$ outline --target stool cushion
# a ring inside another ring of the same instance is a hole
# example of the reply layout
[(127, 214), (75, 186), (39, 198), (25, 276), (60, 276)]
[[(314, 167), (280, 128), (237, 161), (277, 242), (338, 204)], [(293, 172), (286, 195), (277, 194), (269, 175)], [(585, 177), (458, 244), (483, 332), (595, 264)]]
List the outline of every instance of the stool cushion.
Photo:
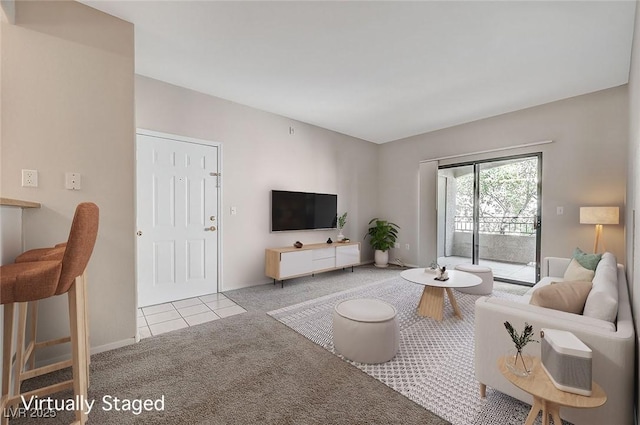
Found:
[(492, 269), (488, 267), (478, 265), (470, 264), (460, 264), (456, 266), (455, 265), (455, 270), (458, 270), (475, 274), (476, 273), (487, 273), (492, 272)]
[(335, 350), (346, 358), (361, 363), (381, 363), (391, 360), (395, 355), (399, 348), (400, 333), (395, 308), (391, 305), (383, 301), (375, 299), (354, 299), (340, 302), (334, 309), (333, 318), (333, 341)]
[(15, 263), (38, 261), (62, 260), (65, 250), (64, 245), (59, 247), (43, 248), (33, 249), (25, 252), (21, 254), (15, 259)]
[(27, 262), (4, 265), (0, 269), (0, 298), (1, 304), (32, 301), (46, 298), (54, 296), (62, 269), (62, 261), (38, 261), (36, 262)]
[(396, 316), (396, 309), (391, 305), (383, 301), (376, 299), (353, 299), (340, 302), (334, 307), (337, 313), (346, 318), (357, 321), (366, 322), (380, 322), (390, 320)]
[(475, 295), (490, 295), (492, 292), (494, 283), (492, 269), (488, 267), (471, 264), (460, 264), (455, 266), (455, 270), (466, 272), (474, 275), (482, 279), (482, 284), (470, 287), (457, 288), (455, 289), (459, 292)]

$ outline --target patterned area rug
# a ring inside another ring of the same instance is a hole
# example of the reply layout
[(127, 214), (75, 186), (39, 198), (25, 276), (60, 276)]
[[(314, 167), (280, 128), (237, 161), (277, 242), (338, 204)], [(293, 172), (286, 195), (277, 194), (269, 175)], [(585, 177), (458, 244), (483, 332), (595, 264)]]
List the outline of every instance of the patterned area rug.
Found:
[[(383, 281), (325, 296), (298, 304), (269, 312), (272, 317), (432, 412), (456, 425), (523, 424), (531, 406), (489, 388), (486, 399), (481, 399), (474, 373), (474, 304), (478, 296), (455, 292), (456, 298), (463, 315), (463, 320), (455, 318), (447, 297), (445, 297), (445, 318), (440, 322), (418, 316), (415, 311), (424, 286), (410, 283), (400, 278), (392, 278)], [(334, 306), (340, 301), (353, 298), (375, 298), (383, 300), (395, 306), (401, 333), (400, 351), (391, 361), (376, 365), (357, 363), (346, 359), (335, 352), (332, 341), (332, 314)], [(514, 298), (516, 295), (495, 291), (493, 296), (503, 298)], [(535, 423), (540, 423), (540, 416)]]

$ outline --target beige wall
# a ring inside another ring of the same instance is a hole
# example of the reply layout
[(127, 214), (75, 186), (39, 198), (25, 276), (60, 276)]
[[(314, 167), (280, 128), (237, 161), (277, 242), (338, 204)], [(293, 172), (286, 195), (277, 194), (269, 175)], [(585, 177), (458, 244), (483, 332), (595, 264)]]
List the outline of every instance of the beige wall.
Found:
[[(76, 205), (84, 200), (99, 204), (101, 214), (99, 236), (88, 270), (91, 337), (92, 346), (106, 348), (133, 340), (136, 329), (134, 271), (134, 169), (133, 165), (134, 133), (134, 78), (133, 25), (75, 2), (16, 2), (16, 25), (1, 23), (2, 69), (1, 186), (2, 196), (41, 202), (43, 208), (24, 212), (25, 248), (48, 246), (66, 240)], [(40, 308), (39, 338), (56, 337), (68, 334), (68, 318), (65, 296), (43, 301)], [(39, 170), (39, 188), (21, 188), (21, 172), (22, 168)], [(64, 190), (64, 173), (70, 171), (82, 173), (82, 191)]]
[[(606, 246), (621, 262), (625, 262), (624, 230), (624, 213), (628, 125), (627, 102), (627, 86), (622, 86), (466, 124), (381, 145), (378, 166), (381, 184), (379, 214), (401, 226), (400, 237), (401, 249), (391, 253), (391, 258), (400, 257), (407, 263), (428, 265), (433, 258), (420, 258), (415, 248), (418, 242), (419, 216), (419, 161), (548, 140), (555, 142), (530, 150), (543, 152), (543, 205), (542, 256), (569, 256), (577, 245), (588, 251), (593, 247), (594, 226), (579, 225), (579, 207), (591, 205), (615, 205), (621, 207), (621, 225), (606, 227), (605, 232)], [(512, 152), (503, 151), (476, 157), (505, 156)], [(564, 206), (564, 215), (556, 215), (557, 206)], [(410, 251), (404, 249), (405, 244), (410, 244)], [(520, 153), (528, 150), (522, 149), (512, 153)], [(465, 156), (460, 162), (471, 159)]]
[[(640, 287), (635, 278), (635, 269), (640, 270), (640, 256), (635, 254), (640, 251), (640, 227), (635, 224), (638, 219), (637, 208), (637, 203), (640, 198), (640, 174), (637, 170), (640, 166), (640, 33), (640, 2), (636, 1), (636, 8), (635, 25), (629, 81), (629, 142), (628, 159), (629, 163), (628, 172), (627, 201), (627, 209), (626, 213), (628, 226), (626, 230), (627, 262), (627, 273), (631, 294), (633, 312), (637, 332), (640, 325)], [(640, 363), (635, 367), (638, 374), (638, 383), (640, 386)], [(640, 405), (640, 394), (637, 394), (637, 405)], [(640, 422), (640, 412), (638, 412), (637, 422)], [(637, 335), (639, 344), (640, 336)]]
[[(377, 211), (378, 192), (377, 145), (307, 124), (141, 76), (136, 76), (136, 124), (139, 128), (197, 138), (222, 143), (222, 207), (221, 211), (222, 247), (222, 291), (268, 282), (264, 274), (264, 249), (268, 247), (291, 246), (297, 239), (306, 244), (322, 242), (337, 235), (337, 231), (317, 231), (270, 233), (270, 190), (274, 189), (328, 193), (338, 193), (338, 212), (348, 211), (348, 219), (343, 234), (359, 241), (365, 234), (368, 222)], [(373, 258), (367, 243), (363, 244), (365, 260)], [(231, 206), (237, 207), (237, 215), (230, 215)], [(289, 127), (293, 127), (295, 134), (289, 134)]]

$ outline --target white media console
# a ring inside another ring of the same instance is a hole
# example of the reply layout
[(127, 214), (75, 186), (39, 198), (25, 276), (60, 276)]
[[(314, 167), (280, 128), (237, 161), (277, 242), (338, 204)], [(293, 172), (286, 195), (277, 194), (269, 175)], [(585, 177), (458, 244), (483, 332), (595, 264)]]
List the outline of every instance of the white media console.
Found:
[(360, 242), (338, 243), (331, 244), (323, 243), (305, 245), (301, 248), (290, 247), (278, 248), (269, 248), (265, 250), (265, 274), (274, 280), (274, 285), (277, 280), (283, 281), (286, 279), (304, 276), (348, 267), (352, 267), (360, 264)]

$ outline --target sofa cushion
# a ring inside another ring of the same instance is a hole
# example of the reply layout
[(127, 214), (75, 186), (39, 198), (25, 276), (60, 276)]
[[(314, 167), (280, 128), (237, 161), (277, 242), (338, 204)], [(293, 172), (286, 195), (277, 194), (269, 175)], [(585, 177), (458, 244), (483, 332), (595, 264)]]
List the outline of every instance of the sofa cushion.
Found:
[(575, 248), (573, 255), (573, 258), (577, 260), (580, 264), (582, 266), (590, 270), (595, 270), (602, 257), (602, 254), (589, 254), (584, 252), (579, 248)]
[[(590, 332), (598, 330), (610, 332), (616, 332), (616, 327), (613, 323), (594, 318), (541, 307), (529, 304), (516, 304), (518, 315), (531, 323), (538, 314), (546, 320), (557, 321), (562, 329), (569, 330), (573, 328), (579, 328), (586, 332)], [(480, 298), (477, 302), (481, 300), (489, 304), (495, 305), (496, 307), (501, 306), (512, 309), (514, 308), (514, 304), (512, 300), (493, 297), (488, 298)]]
[(520, 302), (527, 304), (529, 304), (532, 296), (535, 291), (540, 288), (544, 286), (550, 285), (551, 283), (558, 282), (562, 282), (564, 278), (558, 277), (554, 277), (548, 276), (543, 278), (526, 292), (521, 298)]
[(574, 258), (570, 262), (564, 275), (564, 281), (592, 281), (595, 274), (593, 270), (590, 270), (584, 267)]
[(617, 263), (614, 255), (606, 251), (602, 256), (601, 260), (596, 268), (595, 275), (592, 282), (593, 286), (586, 301), (583, 313), (586, 316), (608, 321), (614, 323), (616, 319), (618, 308), (618, 291), (617, 268)]
[(552, 284), (541, 287), (535, 290), (530, 301), (530, 304), (576, 314), (582, 314), (587, 297), (593, 284), (589, 281), (569, 281), (567, 282), (553, 282)]

